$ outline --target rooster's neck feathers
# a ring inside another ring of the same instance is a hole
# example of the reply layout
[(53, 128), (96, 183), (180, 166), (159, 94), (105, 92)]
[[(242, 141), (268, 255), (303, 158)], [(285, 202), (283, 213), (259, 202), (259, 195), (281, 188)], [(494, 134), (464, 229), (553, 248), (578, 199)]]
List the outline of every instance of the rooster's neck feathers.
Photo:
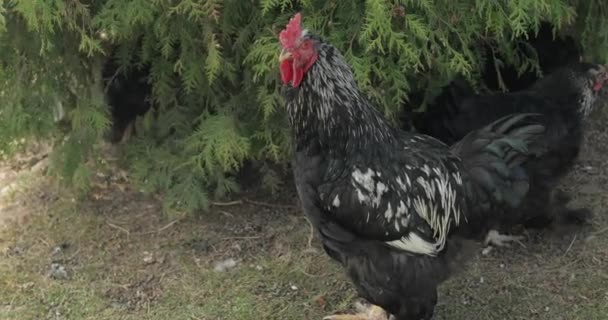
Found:
[(285, 89), (289, 118), (296, 140), (296, 147), (301, 147), (314, 141), (333, 152), (346, 152), (368, 148), (372, 144), (395, 141), (396, 132), (360, 92), (351, 70), (340, 53), (331, 45), (317, 41), (318, 60), (305, 76), (300, 87)]

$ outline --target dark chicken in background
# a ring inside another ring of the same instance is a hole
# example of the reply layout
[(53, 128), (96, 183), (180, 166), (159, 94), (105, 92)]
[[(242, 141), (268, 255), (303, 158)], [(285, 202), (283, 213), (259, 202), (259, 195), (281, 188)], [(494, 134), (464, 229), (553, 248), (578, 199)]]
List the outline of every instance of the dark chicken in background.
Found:
[[(582, 57), (582, 46), (572, 36), (559, 34), (553, 35), (553, 25), (547, 22), (541, 22), (537, 34), (531, 29), (526, 39), (522, 36), (516, 39), (518, 49), (527, 53), (527, 56), (534, 56), (530, 52), (530, 48), (534, 48), (538, 60), (539, 68), (543, 76), (552, 73), (557, 69), (569, 64), (580, 62)], [(539, 75), (533, 70), (528, 70), (519, 75), (516, 67), (506, 63), (506, 59), (498, 52), (494, 57), (492, 48), (487, 44), (482, 46), (486, 56), (483, 72), (481, 76), (487, 89), (494, 91), (502, 90), (500, 83), (501, 80), (508, 91), (515, 91), (527, 89), (540, 79)], [(500, 81), (498, 76), (500, 72)]]
[(112, 124), (108, 138), (113, 143), (124, 142), (130, 137), (134, 130), (134, 122), (138, 116), (143, 116), (151, 107), (150, 98), (152, 91), (151, 85), (148, 83), (149, 67), (133, 68), (126, 70), (120, 70), (116, 62), (111, 57), (104, 66), (102, 74), (106, 90), (106, 95), (107, 103), (110, 107)]
[(280, 68), (289, 120), (294, 137), (295, 155), (292, 163), (297, 190), (304, 211), (318, 233), (326, 253), (344, 267), (361, 296), (373, 304), (368, 314), (331, 316), (326, 319), (387, 319), (386, 311), (399, 320), (431, 319), (437, 299), (437, 287), (464, 259), (468, 242), (462, 238), (485, 236), (486, 228), (502, 221), (505, 208), (518, 206), (528, 190), (528, 181), (522, 166), (532, 150), (527, 149), (544, 132), (542, 125), (534, 124), (532, 115), (519, 115), (503, 118), (469, 134), (451, 147), (429, 136), (402, 131), (392, 126), (358, 89), (351, 69), (337, 49), (301, 27), (301, 16), (297, 14), (280, 34), (281, 45)]
[[(537, 34), (533, 29), (528, 30), (528, 33), (515, 39), (516, 47), (523, 55), (531, 59), (537, 59), (539, 70), (544, 76), (566, 65), (581, 62), (583, 52), (581, 44), (575, 40), (572, 36), (563, 34), (553, 34), (553, 25), (547, 22), (542, 22), (539, 26)], [(529, 65), (520, 75), (517, 67), (510, 64), (504, 53), (499, 51), (490, 41), (479, 40), (472, 49), (481, 53), (482, 66), (479, 77), (479, 89), (481, 93), (494, 92), (525, 90), (530, 87), (541, 78), (536, 69)], [(465, 80), (459, 78), (439, 91), (425, 89), (408, 93), (408, 101), (400, 118), (404, 124), (403, 129), (412, 130), (411, 119), (421, 116), (416, 110), (436, 100), (449, 98), (449, 94), (458, 97), (476, 94), (471, 85)], [(444, 93), (444, 91), (453, 91), (453, 93)]]
[(476, 95), (464, 80), (459, 79), (447, 87), (427, 109), (424, 113), (413, 118), (413, 125), (418, 132), (432, 136), (448, 144), (458, 141), (471, 131), (476, 130), (506, 115), (527, 112), (543, 114), (542, 123), (546, 128), (545, 134), (540, 141), (540, 147), (546, 151), (541, 156), (533, 158), (525, 164), (525, 170), (530, 179), (530, 190), (521, 208), (514, 210), (511, 216), (526, 227), (535, 228), (554, 226), (553, 222), (564, 223), (585, 223), (592, 217), (591, 211), (585, 208), (569, 209), (566, 205), (570, 197), (562, 192), (556, 192), (559, 181), (572, 169), (582, 144), (584, 120), (592, 111), (608, 79), (608, 69), (602, 65), (587, 63), (575, 63), (558, 69), (538, 81), (528, 89), (516, 92)]

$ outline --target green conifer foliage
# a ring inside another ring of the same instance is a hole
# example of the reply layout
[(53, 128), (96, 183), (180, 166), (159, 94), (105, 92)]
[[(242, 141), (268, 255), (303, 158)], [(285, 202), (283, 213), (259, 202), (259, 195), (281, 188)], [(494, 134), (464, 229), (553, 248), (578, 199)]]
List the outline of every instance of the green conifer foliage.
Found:
[[(111, 126), (101, 71), (106, 59), (116, 59), (122, 72), (149, 65), (155, 109), (136, 122), (138, 136), (131, 140), (125, 150), (131, 175), (143, 190), (163, 194), (166, 212), (189, 212), (207, 206), (210, 198), (221, 197), (239, 188), (233, 176), (245, 160), (251, 159), (286, 164), (290, 153), (290, 138), (284, 115), (277, 65), (278, 33), (295, 11), (303, 11), (305, 24), (341, 49), (354, 71), (360, 87), (391, 119), (396, 120), (412, 90), (426, 89), (430, 95), (457, 74), (464, 74), (474, 82), (485, 58), (475, 45), (479, 40), (493, 45), (496, 52), (503, 53), (524, 70), (537, 68), (534, 53), (518, 51), (514, 39), (536, 29), (542, 20), (554, 23), (557, 32), (570, 32), (582, 40), (589, 59), (606, 63), (608, 43), (608, 4), (602, 0), (518, 0), (506, 1), (484, 0), (246, 0), (0, 0), (0, 150), (9, 151), (15, 140), (23, 138), (52, 139), (57, 147), (53, 159), (53, 171), (79, 190), (86, 191), (100, 151), (96, 147)], [(267, 169), (265, 183), (269, 190), (276, 190), (281, 179), (267, 166), (261, 166)]]

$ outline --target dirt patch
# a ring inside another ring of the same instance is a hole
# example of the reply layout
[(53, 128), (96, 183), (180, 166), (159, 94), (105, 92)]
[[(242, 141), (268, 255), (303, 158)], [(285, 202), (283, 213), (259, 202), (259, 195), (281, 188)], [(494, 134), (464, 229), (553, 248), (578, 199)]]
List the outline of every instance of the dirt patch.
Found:
[(132, 283), (117, 287), (108, 289), (104, 294), (105, 298), (109, 300), (113, 308), (126, 310), (129, 311), (135, 311), (141, 309), (147, 309), (161, 296), (162, 290), (158, 280), (152, 273), (144, 277), (146, 278), (134, 279)]
[(29, 214), (28, 208), (34, 208), (26, 203), (32, 200), (29, 196), (33, 193), (37, 195), (38, 200), (42, 201), (46, 201), (44, 194), (40, 192), (40, 187), (37, 191), (31, 190), (25, 191), (30, 187), (36, 188), (36, 186), (27, 185), (31, 178), (37, 176), (44, 172), (48, 165), (48, 156), (50, 149), (49, 145), (33, 143), (29, 146), (21, 153), (9, 160), (0, 161), (0, 230), (6, 229), (10, 223), (18, 223)]
[[(218, 203), (209, 211), (178, 219), (161, 215), (161, 203), (152, 196), (143, 195), (129, 185), (120, 171), (100, 172), (90, 197), (79, 204), (43, 178), (31, 181), (11, 198), (13, 208), (0, 213), (16, 214), (19, 209), (25, 218), (0, 232), (0, 319), (320, 319), (331, 312), (349, 310), (357, 296), (341, 268), (327, 257), (313, 238), (290, 187), (277, 199), (265, 199), (253, 191), (242, 195), (240, 202)], [(495, 320), (512, 319), (581, 320), (604, 319), (608, 311), (608, 230), (608, 220), (604, 212), (608, 199), (608, 133), (603, 122), (608, 118), (608, 109), (592, 121), (581, 158), (562, 187), (575, 196), (575, 204), (592, 208), (595, 214), (592, 227), (565, 231), (529, 233), (524, 245), (494, 251), (485, 257), (478, 253), (462, 273), (442, 286), (435, 320), (482, 319)]]

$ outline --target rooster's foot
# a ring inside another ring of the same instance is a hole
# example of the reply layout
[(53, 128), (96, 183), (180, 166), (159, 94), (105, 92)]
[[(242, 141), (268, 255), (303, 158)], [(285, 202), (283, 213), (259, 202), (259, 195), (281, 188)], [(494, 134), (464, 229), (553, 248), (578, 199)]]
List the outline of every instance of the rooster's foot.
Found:
[(340, 314), (328, 316), (324, 317), (323, 320), (388, 320), (389, 318), (386, 312), (380, 307), (375, 305), (365, 306), (359, 303), (355, 306), (360, 313), (354, 314)]
[[(510, 246), (509, 242), (516, 242), (524, 247), (526, 246), (520, 241), (525, 240), (525, 236), (516, 236), (504, 235), (495, 230), (490, 230), (487, 235), (485, 241), (484, 241), (486, 246), (493, 245), (499, 247), (508, 247)], [(482, 253), (487, 254), (491, 249), (486, 248)]]

